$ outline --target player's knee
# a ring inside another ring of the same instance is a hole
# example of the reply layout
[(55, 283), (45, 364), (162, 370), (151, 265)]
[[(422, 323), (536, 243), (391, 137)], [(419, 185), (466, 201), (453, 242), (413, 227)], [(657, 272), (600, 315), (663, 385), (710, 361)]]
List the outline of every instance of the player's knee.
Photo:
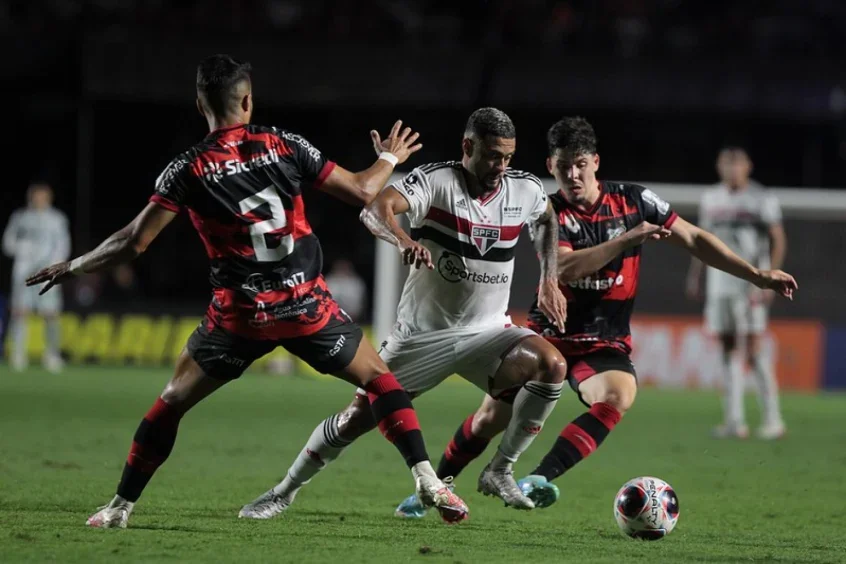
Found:
[(603, 395), (601, 401), (614, 407), (622, 414), (628, 411), (632, 406), (635, 400), (637, 390), (636, 385), (633, 381), (629, 384), (619, 383), (607, 389)]
[(338, 414), (338, 418), (337, 422), (339, 435), (344, 439), (351, 441), (370, 431), (376, 426), (376, 422), (371, 410), (369, 402), (366, 398), (357, 395), (353, 401), (348, 407)]
[(567, 367), (566, 362), (562, 355), (556, 350), (545, 352), (540, 356), (539, 363), (539, 369), (536, 380), (547, 383), (555, 384), (559, 384), (564, 382), (567, 376)]
[(475, 414), (471, 425), (471, 431), (473, 435), (489, 439), (494, 437), (504, 430), (508, 425), (511, 415), (511, 411), (508, 405), (501, 402), (496, 402), (490, 403), (486, 402)]

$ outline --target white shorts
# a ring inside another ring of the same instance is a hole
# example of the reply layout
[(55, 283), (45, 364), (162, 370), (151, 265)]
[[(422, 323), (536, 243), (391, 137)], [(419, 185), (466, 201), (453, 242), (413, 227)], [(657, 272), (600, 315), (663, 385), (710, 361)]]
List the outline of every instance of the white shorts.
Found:
[[(413, 334), (405, 338), (393, 333), (387, 340), (379, 353), (403, 388), (415, 397), (433, 388), (453, 374), (457, 374), (486, 392), (495, 394), (503, 390), (492, 389), (494, 377), (505, 355), (522, 340), (537, 335), (534, 331), (519, 326), (472, 328), (465, 327)], [(360, 396), (367, 393), (358, 389)]]
[(708, 299), (705, 306), (705, 319), (708, 330), (712, 333), (719, 335), (735, 335), (760, 334), (765, 331), (768, 319), (768, 308), (761, 300), (753, 300), (746, 296), (724, 296)]
[(63, 304), (62, 290), (61, 287), (55, 287), (43, 295), (38, 296), (41, 286), (28, 287), (22, 282), (14, 281), (12, 286), (10, 306), (14, 310), (32, 312), (37, 312), (41, 314), (56, 314), (61, 312)]

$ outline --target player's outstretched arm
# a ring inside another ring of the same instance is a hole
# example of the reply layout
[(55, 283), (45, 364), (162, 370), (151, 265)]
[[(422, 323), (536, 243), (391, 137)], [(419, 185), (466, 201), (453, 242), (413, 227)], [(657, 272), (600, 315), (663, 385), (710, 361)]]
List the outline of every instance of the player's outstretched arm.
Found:
[(71, 261), (62, 262), (43, 269), (26, 280), (27, 287), (47, 282), (40, 294), (44, 293), (54, 286), (62, 283), (74, 275), (94, 272), (110, 268), (119, 264), (132, 260), (145, 251), (148, 246), (173, 219), (178, 214), (151, 201), (132, 222), (109, 237), (93, 250)]
[(434, 268), (429, 250), (424, 246), (414, 241), (402, 228), (397, 221), (395, 215), (409, 212), (410, 206), (408, 200), (392, 186), (382, 192), (361, 211), (360, 218), (361, 222), (377, 237), (397, 247), (402, 255), (404, 265), (414, 265), (417, 269), (424, 265), (430, 270)]
[(664, 227), (646, 222), (643, 222), (622, 236), (589, 248), (574, 251), (568, 247), (560, 247), (558, 259), (558, 279), (561, 284), (566, 284), (597, 272), (626, 250), (642, 244), (647, 241), (666, 238), (670, 235), (670, 231)]
[(556, 324), (562, 333), (565, 329), (565, 325), (567, 314), (567, 302), (559, 287), (557, 278), (558, 268), (558, 232), (559, 226), (557, 216), (550, 202), (546, 211), (531, 226), (533, 234), (532, 240), (540, 263), (540, 280), (538, 294), (538, 307), (547, 317), (551, 321)]
[(2, 247), (5, 255), (11, 258), (15, 258), (17, 246), (18, 232), (18, 222), (19, 216), (18, 212), (13, 212), (5, 228), (2, 239)]
[(693, 225), (679, 217), (670, 228), (671, 233), (670, 241), (687, 250), (694, 256), (708, 265), (748, 281), (763, 289), (770, 289), (791, 300), (794, 290), (798, 289), (798, 285), (792, 276), (780, 270), (760, 270), (738, 256), (718, 238), (711, 233)]
[(370, 132), (374, 149), (378, 156), (376, 162), (364, 171), (354, 173), (339, 166), (335, 167), (321, 186), (321, 190), (353, 205), (363, 206), (369, 204), (387, 183), (396, 165), (403, 163), (415, 152), (422, 148), (422, 144), (418, 143), (419, 133), (413, 131), (408, 127), (402, 128), (402, 121), (397, 121), (384, 141), (376, 130)]

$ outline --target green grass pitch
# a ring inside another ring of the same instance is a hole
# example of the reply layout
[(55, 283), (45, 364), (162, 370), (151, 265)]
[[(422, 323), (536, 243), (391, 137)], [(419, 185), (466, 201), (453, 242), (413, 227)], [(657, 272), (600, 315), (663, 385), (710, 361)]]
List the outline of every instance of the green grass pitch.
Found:
[[(846, 396), (786, 396), (783, 401), (790, 434), (779, 442), (711, 440), (707, 434), (720, 415), (717, 395), (702, 392), (642, 390), (635, 407), (596, 454), (558, 481), (563, 498), (551, 508), (522, 514), (474, 491), (483, 460), (474, 462), (456, 484), (471, 509), (471, 519), (457, 526), (445, 526), (434, 514), (418, 522), (404, 522), (392, 516), (395, 505), (410, 492), (412, 481), (398, 454), (376, 433), (364, 438), (301, 492), (296, 504), (283, 517), (264, 522), (237, 520), (238, 509), (278, 480), (318, 421), (345, 405), (354, 390), (343, 382), (249, 374), (221, 391), (184, 418), (175, 450), (138, 504), (127, 531), (91, 530), (83, 526), (86, 516), (112, 496), (136, 425), (168, 378), (169, 371), (103, 367), (73, 368), (56, 377), (34, 369), (20, 376), (0, 366), (0, 562), (41, 561), (354, 562), (716, 562), (846, 562)], [(632, 541), (619, 535), (612, 513), (613, 496), (620, 485), (638, 475), (655, 475), (669, 482), (678, 492), (682, 514), (675, 532), (658, 543)], [(480, 402), (481, 394), (469, 385), (449, 382), (417, 401), (418, 412), (434, 463), (457, 425)], [(566, 423), (583, 410), (573, 394), (565, 394), (542, 434), (516, 467), (518, 476), (532, 469)]]

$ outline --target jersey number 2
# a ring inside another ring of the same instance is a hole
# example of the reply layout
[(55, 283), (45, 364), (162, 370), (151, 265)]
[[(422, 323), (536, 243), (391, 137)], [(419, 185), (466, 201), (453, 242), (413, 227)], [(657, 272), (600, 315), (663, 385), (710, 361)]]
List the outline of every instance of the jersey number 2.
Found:
[(271, 218), (251, 224), (249, 228), (256, 259), (260, 262), (269, 262), (278, 261), (289, 255), (294, 250), (294, 240), (291, 234), (282, 237), (278, 246), (270, 249), (267, 245), (266, 234), (285, 228), (287, 224), (286, 213), (278, 194), (272, 185), (263, 190), (244, 199), (239, 202), (240, 212), (245, 214), (265, 204), (269, 203)]

